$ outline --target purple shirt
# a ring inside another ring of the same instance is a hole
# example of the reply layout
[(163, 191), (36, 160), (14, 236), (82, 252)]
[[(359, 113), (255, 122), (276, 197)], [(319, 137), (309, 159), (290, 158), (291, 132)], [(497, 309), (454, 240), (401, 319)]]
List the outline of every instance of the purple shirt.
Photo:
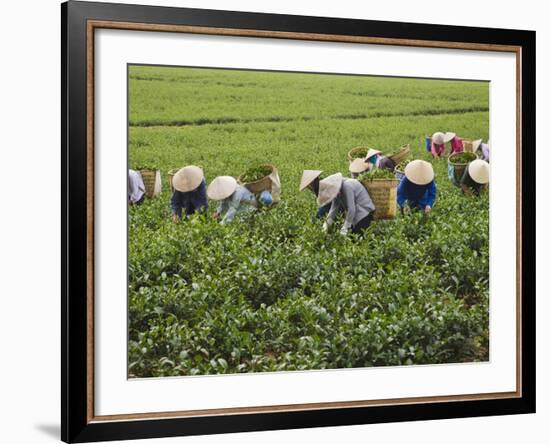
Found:
[(395, 168), (396, 164), (393, 160), (386, 156), (379, 156), (376, 162), (376, 164), (377, 168), (384, 169), (388, 170), (393, 172)]
[(488, 162), (489, 162), (490, 154), (490, 149), (489, 145), (485, 143), (481, 143), (481, 146), (480, 146), (482, 154), (482, 159)]

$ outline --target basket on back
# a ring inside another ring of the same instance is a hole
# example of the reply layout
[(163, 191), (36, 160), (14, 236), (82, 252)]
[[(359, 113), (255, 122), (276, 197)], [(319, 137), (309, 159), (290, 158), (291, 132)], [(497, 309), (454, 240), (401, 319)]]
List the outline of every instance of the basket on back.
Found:
[(255, 181), (249, 182), (245, 182), (245, 177), (246, 173), (241, 174), (238, 178), (238, 182), (243, 185), (251, 192), (255, 194), (261, 193), (263, 191), (271, 191), (272, 183), (270, 176), (274, 170), (274, 166), (270, 164), (259, 165), (259, 168), (265, 168), (270, 172), (262, 178)]
[(402, 161), (406, 159), (409, 156), (410, 152), (410, 144), (405, 144), (407, 145), (404, 145), (400, 148), (394, 153), (388, 156), (389, 158), (397, 164)]
[(146, 196), (150, 198), (156, 197), (162, 190), (160, 170), (141, 169), (139, 171), (142, 177), (144, 183)]
[(463, 175), (465, 169), (470, 162), (478, 158), (477, 154), (470, 152), (464, 152), (460, 153), (454, 153), (448, 156), (448, 164), (454, 167), (454, 173), (457, 180)]
[(469, 152), (474, 153), (473, 144), (474, 141), (467, 139), (463, 139), (462, 142), (463, 142), (464, 152)]
[(395, 218), (397, 211), (397, 187), (400, 180), (388, 178), (389, 179), (363, 179), (361, 182), (368, 192), (375, 206), (374, 220), (389, 219)]
[(178, 169), (172, 169), (167, 172), (168, 177), (170, 190), (173, 194), (174, 190), (173, 183), (173, 178), (176, 173), (177, 173)]

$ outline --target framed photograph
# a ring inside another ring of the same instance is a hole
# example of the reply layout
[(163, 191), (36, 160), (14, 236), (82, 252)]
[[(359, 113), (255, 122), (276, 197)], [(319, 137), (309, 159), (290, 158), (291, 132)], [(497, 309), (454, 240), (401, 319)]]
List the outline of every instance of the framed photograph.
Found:
[(535, 32), (525, 31), (68, 1), (62, 5), (62, 440), (80, 442), (526, 413), (535, 412)]

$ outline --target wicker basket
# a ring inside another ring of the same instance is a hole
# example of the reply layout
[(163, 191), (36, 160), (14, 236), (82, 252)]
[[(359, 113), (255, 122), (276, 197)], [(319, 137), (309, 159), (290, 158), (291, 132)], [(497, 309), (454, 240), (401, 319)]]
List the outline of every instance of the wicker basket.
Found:
[(478, 158), (477, 154), (473, 153), (468, 153), (471, 154), (476, 157), (472, 157), (472, 158), (473, 159), (468, 162), (464, 163), (459, 163), (452, 160), (455, 158), (459, 155), (465, 153), (454, 153), (448, 156), (448, 164), (453, 166), (454, 168), (455, 179), (459, 180), (462, 176), (465, 169), (470, 162)]
[(141, 175), (144, 183), (145, 189), (145, 193), (147, 197), (152, 198), (156, 197), (162, 190), (160, 170), (140, 170)]
[(173, 193), (175, 190), (173, 186), (173, 182), (172, 181), (174, 176), (177, 172), (180, 169), (170, 169), (167, 174), (169, 183), (170, 191)]
[(472, 140), (464, 139), (461, 141), (463, 142), (464, 152), (469, 152), (473, 153), (474, 152), (473, 147), (473, 142)]
[(389, 219), (395, 218), (397, 211), (397, 188), (399, 181), (396, 179), (374, 179), (372, 180), (366, 180), (362, 181), (363, 186), (366, 188), (375, 206), (374, 220)]
[(242, 177), (244, 173), (240, 175), (237, 179), (239, 183), (243, 185), (251, 192), (255, 194), (261, 193), (263, 191), (271, 191), (272, 183), (270, 176), (274, 170), (274, 166), (270, 164), (259, 165), (262, 167), (267, 167), (271, 169), (270, 175), (268, 175), (257, 181), (247, 183), (243, 182)]
[(401, 147), (396, 153), (389, 156), (387, 156), (397, 164), (402, 161), (406, 159), (409, 156), (410, 152), (410, 144), (406, 144)]
[(357, 152), (362, 151), (367, 151), (372, 148), (365, 146), (360, 146), (358, 147), (353, 148), (348, 152), (347, 156), (349, 161), (351, 162), (358, 157), (356, 154)]

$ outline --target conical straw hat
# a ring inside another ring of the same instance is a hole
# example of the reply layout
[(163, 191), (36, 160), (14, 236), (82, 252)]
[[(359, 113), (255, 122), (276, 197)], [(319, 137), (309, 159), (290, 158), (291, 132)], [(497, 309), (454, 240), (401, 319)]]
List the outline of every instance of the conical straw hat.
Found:
[(368, 169), (369, 165), (364, 158), (355, 158), (349, 165), (349, 171), (352, 173), (361, 173)]
[(177, 191), (184, 192), (188, 192), (193, 190), (197, 188), (203, 180), (204, 176), (202, 169), (199, 166), (190, 165), (182, 168), (175, 174), (172, 180), (173, 186)]
[(449, 142), (456, 137), (456, 133), (450, 132), (446, 132), (444, 136), (444, 143), (448, 143)]
[(477, 159), (473, 161), (468, 165), (468, 173), (475, 182), (479, 184), (486, 184), (489, 182), (490, 170), (489, 164), (485, 161), (481, 159)]
[(438, 145), (445, 143), (445, 134), (441, 132), (437, 132), (432, 135), (432, 142)]
[(343, 180), (343, 177), (341, 173), (336, 173), (320, 181), (319, 186), (319, 194), (317, 200), (318, 206), (321, 207), (331, 202), (335, 199), (339, 192), (341, 188)]
[(207, 192), (208, 197), (213, 200), (222, 200), (227, 198), (233, 194), (237, 187), (237, 182), (235, 178), (230, 176), (218, 176), (212, 181), (208, 187)]
[(474, 153), (478, 150), (482, 143), (482, 139), (478, 139), (472, 142), (472, 149)]
[(405, 168), (404, 173), (407, 179), (411, 182), (417, 185), (425, 185), (431, 182), (434, 178), (434, 173), (432, 165), (428, 162), (423, 160), (412, 160)]
[(380, 154), (381, 152), (381, 151), (374, 149), (369, 149), (365, 158), (365, 161), (369, 159), (371, 157), (377, 154)]
[(304, 170), (302, 176), (299, 188), (299, 191), (302, 191), (309, 185), (318, 177), (319, 177), (322, 172), (322, 170)]

